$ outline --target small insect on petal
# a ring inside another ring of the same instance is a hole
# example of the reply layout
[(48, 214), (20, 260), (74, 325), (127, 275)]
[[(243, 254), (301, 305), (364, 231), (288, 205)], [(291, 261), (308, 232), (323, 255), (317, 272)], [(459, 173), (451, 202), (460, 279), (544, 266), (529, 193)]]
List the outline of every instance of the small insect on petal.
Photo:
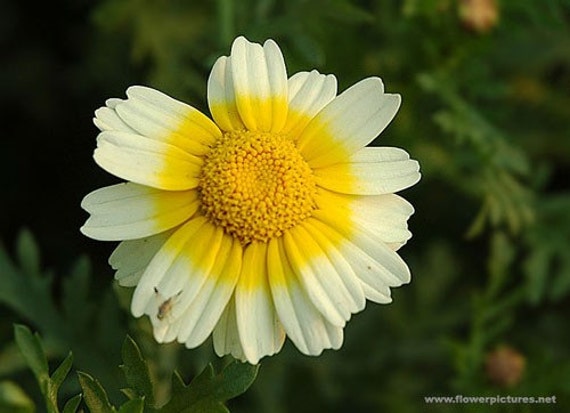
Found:
[(156, 318), (160, 321), (162, 321), (169, 316), (175, 303), (177, 298), (182, 294), (182, 290), (170, 297), (165, 300), (155, 286), (154, 290), (160, 303), (157, 311)]

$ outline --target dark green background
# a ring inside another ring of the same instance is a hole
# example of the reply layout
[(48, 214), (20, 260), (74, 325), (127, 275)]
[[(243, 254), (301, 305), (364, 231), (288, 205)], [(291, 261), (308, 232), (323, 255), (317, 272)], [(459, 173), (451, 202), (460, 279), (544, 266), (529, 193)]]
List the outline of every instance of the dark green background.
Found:
[[(409, 224), (415, 237), (400, 251), (412, 268), (413, 283), (393, 292), (394, 303), (388, 306), (371, 305), (348, 324), (344, 348), (315, 359), (300, 355), (289, 342), (281, 354), (263, 361), (260, 375), (250, 392), (230, 404), (234, 412), (277, 412), (564, 411), (570, 408), (570, 333), (568, 327), (570, 280), (570, 196), (567, 183), (570, 166), (570, 2), (566, 0), (500, 0), (498, 21), (479, 31), (469, 27), (470, 12), (454, 0), (312, 0), (177, 1), (155, 0), (66, 1), (33, 4), (11, 1), (0, 4), (0, 41), (2, 45), (0, 88), (4, 132), (0, 140), (1, 237), (9, 254), (14, 256), (17, 234), (25, 226), (34, 234), (42, 252), (44, 266), (54, 269), (55, 281), (45, 292), (59, 309), (67, 297), (63, 284), (79, 255), (87, 254), (93, 268), (86, 305), (96, 314), (107, 301), (126, 303), (125, 291), (111, 294), (112, 272), (105, 261), (115, 245), (88, 240), (77, 231), (87, 216), (78, 206), (83, 196), (93, 189), (119, 181), (98, 168), (91, 158), (97, 132), (91, 121), (94, 112), (108, 97), (123, 97), (127, 87), (135, 83), (156, 87), (205, 111), (208, 70), (219, 55), (228, 54), (232, 39), (241, 33), (254, 42), (274, 38), (284, 51), (289, 73), (314, 68), (338, 76), (340, 91), (366, 76), (381, 76), (388, 91), (403, 94), (403, 106), (393, 123), (374, 144), (404, 147), (422, 165), (423, 181), (403, 194), (417, 209)], [(119, 348), (127, 330), (138, 339), (161, 375), (174, 366), (189, 378), (213, 357), (210, 342), (198, 350), (153, 345), (146, 320), (133, 321), (124, 309), (117, 309), (114, 333), (84, 328), (58, 342), (56, 331), (0, 299), (0, 360), (14, 360), (0, 369), (0, 379), (15, 380), (35, 399), (38, 390), (13, 350), (11, 324), (17, 320), (53, 339), (52, 356), (56, 361), (73, 348), (77, 368), (99, 376), (115, 400), (120, 400)], [(557, 395), (557, 406), (425, 406), (423, 395)], [(525, 360), (525, 371), (516, 385), (507, 389), (490, 381), (484, 369), (486, 355), (502, 343), (515, 348)], [(95, 363), (89, 353), (105, 350), (105, 363)], [(107, 343), (107, 348), (90, 344), (90, 334)], [(76, 378), (69, 379), (68, 395), (77, 390)]]

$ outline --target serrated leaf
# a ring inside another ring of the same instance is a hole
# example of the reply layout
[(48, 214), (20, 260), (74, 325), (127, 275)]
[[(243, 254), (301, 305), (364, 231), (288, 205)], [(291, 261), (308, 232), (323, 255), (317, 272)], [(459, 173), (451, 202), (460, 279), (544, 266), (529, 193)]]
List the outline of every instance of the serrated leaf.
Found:
[(79, 394), (68, 400), (64, 406), (62, 413), (75, 413), (80, 404), (82, 399), (82, 396), (83, 395)]
[(228, 400), (237, 396), (245, 392), (254, 381), (258, 371), (259, 366), (253, 366), (249, 364), (235, 361), (224, 368), (221, 373), (215, 375), (211, 364), (206, 367), (188, 386), (184, 386), (173, 388), (173, 394), (171, 399), (167, 404), (157, 411), (163, 413), (200, 413), (211, 412), (215, 413), (228, 411), (223, 404)]
[(91, 413), (116, 413), (116, 409), (112, 406), (104, 389), (98, 381), (86, 373), (82, 372), (78, 372), (78, 378), (82, 389), (85, 402), (89, 408)]
[(30, 231), (26, 229), (22, 229), (18, 237), (16, 248), (18, 258), (20, 265), (26, 274), (32, 276), (38, 276), (40, 272), (40, 256), (36, 241)]
[(21, 388), (16, 384), (10, 381), (2, 381), (0, 384), (0, 412), (21, 413), (31, 413), (35, 412), (35, 406), (33, 402)]
[(223, 400), (228, 400), (236, 397), (245, 392), (251, 385), (254, 381), (258, 373), (259, 365), (252, 366), (251, 364), (234, 361), (225, 368), (220, 375), (216, 376), (215, 379), (217, 385), (215, 394), (218, 399)]
[(128, 401), (121, 406), (118, 411), (118, 413), (143, 413), (144, 409), (144, 399), (142, 398), (136, 398), (138, 399), (133, 399)]
[(14, 327), (15, 340), (27, 364), (33, 372), (41, 386), (49, 379), (48, 364), (46, 356), (38, 334), (33, 334), (29, 328), (23, 325), (16, 324)]
[(122, 358), (124, 363), (121, 367), (125, 375), (127, 382), (138, 395), (146, 398), (148, 405), (154, 405), (153, 387), (148, 366), (141, 354), (140, 350), (134, 341), (130, 336), (127, 336), (122, 347)]
[(15, 334), (15, 340), (22, 353), (23, 356), (37, 380), (46, 405), (48, 413), (58, 413), (57, 398), (57, 391), (61, 383), (67, 374), (71, 366), (71, 355), (68, 356), (54, 374), (57, 381), (53, 382), (49, 375), (49, 369), (46, 356), (39, 336), (36, 332), (34, 335), (28, 327), (21, 325), (14, 325)]

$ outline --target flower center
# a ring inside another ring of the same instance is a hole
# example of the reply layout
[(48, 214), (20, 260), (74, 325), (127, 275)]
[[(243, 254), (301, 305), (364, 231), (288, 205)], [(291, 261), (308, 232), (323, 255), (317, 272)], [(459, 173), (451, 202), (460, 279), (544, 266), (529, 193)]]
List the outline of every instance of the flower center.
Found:
[(271, 238), (282, 236), (283, 232), (309, 217), (316, 206), (314, 200), (316, 188), (312, 171), (295, 146), (286, 136), (270, 133), (247, 131), (232, 131), (226, 133), (215, 143), (210, 152), (206, 155), (199, 186), (203, 212), (215, 225), (223, 227), (225, 231), (245, 244), (255, 241), (267, 242)]

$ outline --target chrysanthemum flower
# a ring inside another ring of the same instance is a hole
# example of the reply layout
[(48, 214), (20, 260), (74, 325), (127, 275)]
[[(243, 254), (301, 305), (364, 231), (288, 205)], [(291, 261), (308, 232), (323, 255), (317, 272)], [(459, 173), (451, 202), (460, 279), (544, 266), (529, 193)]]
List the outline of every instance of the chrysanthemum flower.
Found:
[(234, 41), (230, 56), (217, 59), (208, 80), (208, 102), (213, 121), (196, 109), (153, 89), (139, 86), (129, 87), (126, 100), (110, 99), (95, 114), (94, 123), (100, 130), (94, 157), (99, 166), (127, 182), (96, 190), (85, 197), (81, 206), (92, 215), (81, 229), (85, 235), (98, 240), (122, 241), (109, 259), (120, 285), (135, 287), (131, 309), (134, 316), (149, 315), (157, 342), (178, 341), (193, 349), (212, 335), (217, 355), (229, 354), (252, 363), (280, 351), (286, 336), (305, 354), (317, 355), (327, 348), (339, 349), (343, 340), (343, 328), (353, 313), (364, 310), (366, 299), (379, 303), (391, 302), (390, 289), (410, 281), (409, 268), (396, 252), (411, 236), (406, 223), (414, 208), (395, 193), (414, 184), (420, 179), (419, 166), (404, 150), (391, 147), (365, 147), (389, 124), (400, 106), (400, 95), (385, 93), (380, 78), (366, 78), (337, 96), (337, 78), (314, 71), (298, 73), (288, 78), (281, 50), (272, 39), (260, 45), (239, 37)]

